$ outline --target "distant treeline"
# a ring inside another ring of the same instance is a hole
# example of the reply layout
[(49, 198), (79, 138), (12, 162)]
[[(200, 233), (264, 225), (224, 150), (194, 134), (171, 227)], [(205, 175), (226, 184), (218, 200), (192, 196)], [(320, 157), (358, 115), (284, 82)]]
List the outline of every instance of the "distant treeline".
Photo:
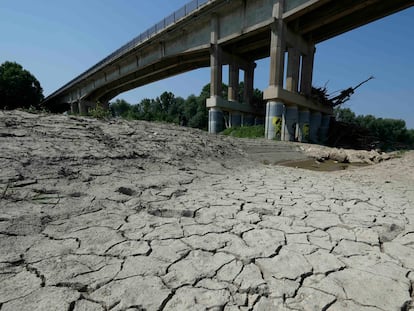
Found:
[(345, 124), (352, 125), (348, 128), (357, 129), (359, 133), (364, 132), (366, 136), (370, 136), (375, 141), (375, 145), (383, 150), (399, 149), (406, 148), (414, 148), (414, 129), (407, 129), (405, 121), (400, 119), (378, 118), (372, 115), (357, 115), (348, 108), (336, 108), (334, 112), (336, 120)]
[[(110, 103), (110, 109), (113, 116), (129, 119), (133, 119), (153, 121), (169, 122), (206, 130), (208, 127), (208, 111), (206, 107), (206, 99), (210, 97), (210, 84), (206, 84), (203, 88), (201, 92), (198, 96), (194, 95), (190, 95), (185, 99), (181, 97), (177, 97), (171, 92), (165, 92), (155, 99), (143, 99), (137, 104), (133, 105), (119, 98), (114, 102)], [(263, 96), (261, 90), (255, 89), (253, 95), (253, 104), (259, 109), (263, 109)], [(244, 85), (242, 81), (239, 85), (238, 98), (239, 102), (243, 102)], [(228, 85), (222, 84), (222, 97), (227, 99), (228, 89)]]
[[(206, 107), (206, 99), (210, 97), (210, 84), (206, 84), (199, 95), (190, 95), (185, 99), (181, 97), (177, 97), (171, 92), (165, 92), (155, 99), (144, 99), (137, 104), (133, 105), (120, 98), (110, 104), (111, 116), (132, 119), (154, 121), (169, 122), (206, 130), (208, 126), (208, 111)], [(337, 107), (334, 112), (336, 123), (336, 127), (332, 132), (333, 140), (331, 141), (333, 145), (339, 141), (338, 137), (343, 136), (346, 138), (348, 147), (372, 148), (377, 147), (385, 150), (407, 148), (414, 148), (414, 129), (407, 129), (404, 120), (377, 118), (371, 115), (357, 115), (348, 108), (343, 108)], [(257, 111), (264, 113), (263, 93), (259, 90), (255, 88), (253, 96), (253, 103)], [(243, 98), (244, 86), (242, 81), (239, 86), (238, 100), (243, 103)], [(222, 89), (222, 94), (223, 98), (227, 98), (228, 85), (223, 84)], [(357, 147), (357, 140), (362, 141)], [(367, 144), (368, 141), (371, 146), (363, 146)], [(338, 124), (343, 124), (339, 128)]]

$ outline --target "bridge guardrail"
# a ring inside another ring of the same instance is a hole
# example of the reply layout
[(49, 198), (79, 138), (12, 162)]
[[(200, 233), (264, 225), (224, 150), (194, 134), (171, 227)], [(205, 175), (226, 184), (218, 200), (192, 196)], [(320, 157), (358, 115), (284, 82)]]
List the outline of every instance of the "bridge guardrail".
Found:
[(73, 79), (53, 93), (46, 98), (45, 101), (49, 98), (62, 91), (70, 86), (75, 83), (83, 79), (84, 77), (97, 71), (115, 59), (126, 53), (145, 41), (174, 24), (183, 18), (191, 14), (209, 2), (213, 1), (215, 0), (193, 0), (179, 9), (156, 24), (149, 28), (121, 47), (106, 57), (84, 72)]

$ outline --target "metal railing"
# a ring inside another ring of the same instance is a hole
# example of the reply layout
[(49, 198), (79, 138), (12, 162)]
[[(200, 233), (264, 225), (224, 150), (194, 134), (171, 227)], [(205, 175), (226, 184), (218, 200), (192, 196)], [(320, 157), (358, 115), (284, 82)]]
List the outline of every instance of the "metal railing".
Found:
[(70, 81), (47, 97), (45, 101), (74, 84), (78, 82), (87, 76), (97, 71), (122, 55), (130, 51), (140, 44), (146, 41), (155, 35), (169, 27), (185, 17), (193, 13), (210, 2), (215, 0), (193, 0), (176, 11), (142, 33), (137, 36), (133, 39), (109, 55), (87, 70)]

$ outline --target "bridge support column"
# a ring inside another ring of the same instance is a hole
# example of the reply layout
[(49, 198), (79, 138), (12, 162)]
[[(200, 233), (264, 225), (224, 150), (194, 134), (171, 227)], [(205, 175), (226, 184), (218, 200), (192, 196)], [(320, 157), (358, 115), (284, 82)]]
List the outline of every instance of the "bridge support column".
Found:
[(282, 131), (282, 117), (284, 110), (284, 106), (282, 102), (269, 101), (266, 106), (266, 110), (265, 131), (265, 137), (268, 139), (273, 139), (280, 140)]
[(243, 93), (244, 98), (244, 102), (249, 105), (253, 104), (252, 103), (253, 94), (254, 88), (254, 71), (256, 67), (256, 63), (252, 62), (249, 66), (244, 72), (244, 95)]
[(265, 92), (265, 97), (268, 101), (266, 106), (265, 129), (265, 137), (268, 139), (282, 140), (282, 116), (284, 113), (284, 103), (274, 95), (276, 90), (279, 88), (283, 88), (284, 76), (284, 72), (285, 52), (286, 44), (285, 40), (286, 26), (282, 18), (283, 14), (284, 1), (281, 0), (274, 4), (273, 16), (277, 19), (271, 27), (270, 50), (270, 67), (269, 88)]
[(221, 96), (222, 96), (222, 56), (221, 49), (217, 42), (218, 42), (219, 28), (219, 21), (217, 15), (213, 15), (211, 21), (211, 39), (210, 62), (211, 71), (210, 92), (210, 98), (207, 99), (207, 106), (211, 108), (209, 108), (209, 133), (218, 133), (222, 131), (224, 127), (223, 113), (221, 109), (218, 108), (223, 100)]
[(239, 76), (239, 69), (237, 65), (235, 64), (230, 64), (229, 67), (229, 77), (228, 96), (228, 100), (231, 101), (238, 101), (238, 96)]
[[(228, 100), (230, 103), (233, 102), (238, 102), (238, 97), (239, 75), (239, 69), (238, 65), (233, 63), (229, 65), (229, 79), (228, 96)], [(241, 113), (237, 111), (231, 111), (229, 114), (229, 126), (232, 127), (237, 127), (241, 126), (242, 118)]]
[(328, 138), (331, 115), (323, 114), (322, 116), (320, 129), (319, 132), (319, 139), (320, 143), (324, 144), (327, 142)]
[(308, 109), (304, 109), (299, 111), (298, 120), (298, 141), (301, 142), (309, 142), (310, 120), (310, 112)]
[(290, 105), (285, 107), (285, 109), (282, 120), (282, 140), (285, 141), (294, 141), (296, 140), (296, 136), (298, 120), (298, 106), (294, 105)]
[(87, 103), (85, 101), (81, 100), (78, 101), (79, 114), (82, 115), (87, 115), (88, 111), (87, 107)]
[(318, 143), (319, 141), (319, 131), (321, 124), (322, 120), (322, 116), (321, 112), (313, 112), (311, 113), (310, 122), (310, 142), (314, 143)]
[(302, 63), (301, 80), (300, 91), (303, 95), (308, 96), (312, 95), (311, 94), (312, 84), (313, 72), (314, 56), (315, 52), (315, 48), (312, 44), (308, 49), (308, 53), (307, 55), (303, 55), (302, 59)]
[(299, 73), (300, 69), (300, 54), (298, 49), (292, 47), (288, 49), (288, 65), (287, 69), (286, 88), (289, 91), (296, 93), (298, 92)]
[(71, 114), (74, 115), (79, 114), (79, 107), (77, 102), (73, 102), (70, 104), (71, 110)]
[(214, 134), (218, 133), (222, 131), (224, 127), (224, 123), (223, 114), (222, 110), (218, 108), (210, 108), (209, 111), (209, 120), (208, 129), (209, 133), (213, 133)]

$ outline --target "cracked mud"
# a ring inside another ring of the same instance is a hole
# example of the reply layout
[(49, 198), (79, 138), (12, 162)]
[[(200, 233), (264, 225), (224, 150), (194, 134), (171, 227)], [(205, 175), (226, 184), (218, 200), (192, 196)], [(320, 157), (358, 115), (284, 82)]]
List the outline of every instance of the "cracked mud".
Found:
[(103, 122), (76, 117), (36, 115), (17, 112), (0, 112), (0, 310), (124, 311), (143, 310), (261, 310), (362, 310), (367, 311), (414, 310), (414, 152), (408, 152), (401, 157), (376, 165), (353, 170), (323, 173), (263, 164), (263, 153), (250, 151), (262, 148), (293, 158), (303, 158), (296, 145), (262, 141), (237, 140), (170, 125), (120, 121)]

